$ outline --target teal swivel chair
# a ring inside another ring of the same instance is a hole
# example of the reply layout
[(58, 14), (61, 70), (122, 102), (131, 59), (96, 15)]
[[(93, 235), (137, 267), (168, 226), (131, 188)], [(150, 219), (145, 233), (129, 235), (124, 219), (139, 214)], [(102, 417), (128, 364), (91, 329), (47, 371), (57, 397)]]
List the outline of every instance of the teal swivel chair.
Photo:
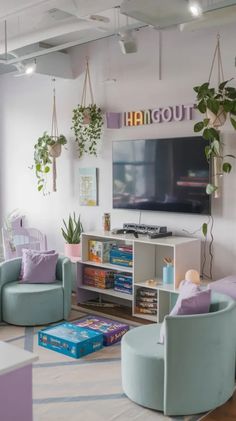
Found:
[(49, 284), (37, 284), (19, 283), (19, 278), (21, 266), (21, 258), (18, 258), (6, 261), (0, 264), (0, 320), (10, 324), (17, 325), (28, 326), (43, 325), (65, 319), (66, 320), (70, 314), (72, 285), (71, 264), (67, 258), (59, 257), (56, 266), (56, 282)]
[(232, 396), (235, 385), (235, 349), (236, 337), (235, 332), (236, 302), (229, 297), (216, 293), (212, 295), (210, 313), (206, 314), (182, 316), (165, 316), (166, 333), (164, 345), (158, 344), (160, 329), (160, 324), (152, 324), (135, 328), (126, 333), (122, 339), (122, 383), (125, 394), (133, 401), (145, 407), (164, 412), (165, 415), (174, 416), (195, 414), (211, 410), (224, 403)]

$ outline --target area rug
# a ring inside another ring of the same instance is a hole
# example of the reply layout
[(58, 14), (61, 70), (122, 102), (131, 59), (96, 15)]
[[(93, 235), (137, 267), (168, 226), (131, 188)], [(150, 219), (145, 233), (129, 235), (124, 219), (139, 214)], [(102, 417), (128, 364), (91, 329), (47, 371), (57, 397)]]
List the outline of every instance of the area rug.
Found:
[[(132, 421), (165, 421), (169, 420), (176, 421), (199, 421), (200, 416), (169, 418), (160, 413), (143, 408), (130, 401), (123, 393), (121, 386), (120, 359), (120, 343), (116, 344), (77, 360), (47, 349), (38, 346), (37, 341), (38, 337), (37, 333), (40, 328), (10, 326), (2, 324), (0, 328), (0, 339), (19, 347), (35, 353), (39, 356), (39, 360), (33, 365), (33, 403), (34, 421)], [(71, 320), (79, 319), (85, 315), (81, 312), (72, 311)]]

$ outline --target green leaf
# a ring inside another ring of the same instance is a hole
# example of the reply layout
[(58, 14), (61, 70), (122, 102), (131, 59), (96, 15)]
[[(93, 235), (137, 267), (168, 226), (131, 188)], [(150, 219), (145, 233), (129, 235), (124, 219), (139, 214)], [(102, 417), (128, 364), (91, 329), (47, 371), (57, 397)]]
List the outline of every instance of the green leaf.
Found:
[(207, 159), (208, 160), (209, 160), (212, 154), (212, 150), (210, 146), (206, 146), (205, 149), (205, 155)]
[(204, 127), (207, 127), (210, 121), (210, 119), (206, 118), (203, 120)]
[(47, 165), (44, 169), (44, 173), (48, 173), (50, 171), (50, 167), (48, 166)]
[(223, 82), (219, 84), (219, 89), (221, 92), (229, 81), (228, 79), (227, 81), (223, 81)]
[(220, 155), (220, 144), (218, 140), (214, 140), (211, 145), (211, 149), (215, 152), (216, 155)]
[(217, 189), (217, 187), (211, 184), (208, 184), (206, 188), (206, 192), (209, 196), (210, 195), (216, 191)]
[(207, 108), (206, 105), (206, 104), (204, 100), (202, 100), (198, 103), (197, 108), (201, 113), (205, 113)]
[(197, 87), (193, 87), (193, 89), (197, 94), (199, 90), (199, 86), (195, 86)]
[(231, 163), (225, 162), (222, 167), (223, 171), (226, 173), (230, 173), (232, 168), (232, 165), (230, 164)]
[(39, 185), (37, 189), (39, 190), (37, 191), (41, 191), (43, 189), (43, 185)]
[(207, 108), (211, 111), (212, 111), (216, 116), (219, 110), (220, 105), (218, 101), (212, 98), (209, 98), (207, 101)]
[(203, 223), (202, 226), (202, 232), (205, 238), (206, 236), (207, 238), (207, 234), (208, 228), (207, 223)]
[(195, 124), (194, 127), (194, 132), (201, 132), (199, 131), (203, 130), (204, 126), (204, 122), (199, 122)]
[(236, 120), (231, 117), (230, 120), (231, 123), (234, 129), (236, 130)]
[(36, 164), (36, 169), (39, 173), (41, 170), (41, 164), (37, 163), (39, 164)]
[(234, 102), (229, 100), (227, 100), (225, 99), (223, 103), (223, 108), (225, 112), (231, 112), (229, 111), (233, 110), (234, 106)]

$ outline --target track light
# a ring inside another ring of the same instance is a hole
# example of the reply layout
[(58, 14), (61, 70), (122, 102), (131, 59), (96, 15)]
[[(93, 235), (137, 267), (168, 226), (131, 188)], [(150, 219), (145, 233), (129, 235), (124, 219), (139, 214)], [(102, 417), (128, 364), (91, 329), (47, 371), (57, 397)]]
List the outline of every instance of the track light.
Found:
[(36, 61), (32, 62), (30, 62), (26, 64), (25, 65), (25, 73), (26, 75), (30, 75), (34, 73), (35, 73), (36, 69)]
[(199, 2), (199, 1), (190, 0), (189, 3), (189, 10), (194, 17), (198, 17), (202, 15), (202, 8)]
[(128, 30), (121, 33), (119, 33), (119, 42), (122, 53), (125, 54), (133, 53), (137, 52), (137, 44), (135, 39), (131, 30)]

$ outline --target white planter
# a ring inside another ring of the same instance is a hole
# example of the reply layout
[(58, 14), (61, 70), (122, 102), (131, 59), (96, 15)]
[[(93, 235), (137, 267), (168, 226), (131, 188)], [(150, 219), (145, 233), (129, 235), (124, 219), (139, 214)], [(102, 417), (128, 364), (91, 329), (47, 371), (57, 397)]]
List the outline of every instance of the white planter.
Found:
[(207, 109), (206, 113), (207, 117), (210, 121), (210, 123), (211, 127), (215, 127), (214, 128), (223, 126), (225, 124), (227, 116), (227, 113), (224, 111), (222, 106), (221, 106), (218, 111), (217, 115), (212, 112), (211, 110)]
[(49, 154), (52, 158), (56, 158), (60, 156), (61, 154), (61, 144), (59, 143), (55, 143), (55, 144), (49, 147)]

